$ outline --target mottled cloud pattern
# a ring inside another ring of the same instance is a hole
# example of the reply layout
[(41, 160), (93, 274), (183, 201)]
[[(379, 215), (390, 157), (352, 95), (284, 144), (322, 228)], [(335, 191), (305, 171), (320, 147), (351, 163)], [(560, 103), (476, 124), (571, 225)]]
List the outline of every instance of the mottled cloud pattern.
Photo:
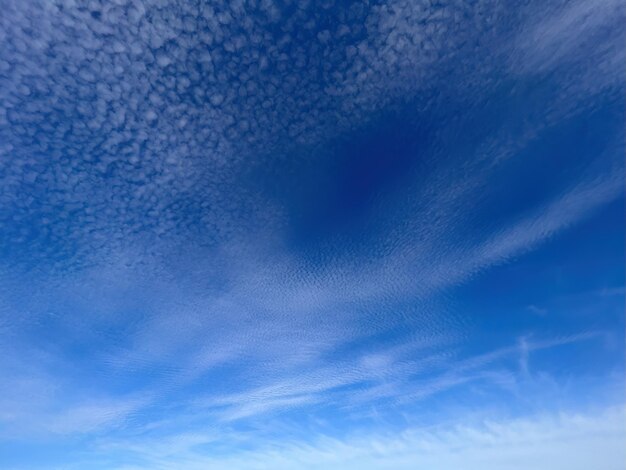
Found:
[(0, 0), (0, 376), (0, 465), (4, 468), (372, 468), (585, 468), (601, 454), (603, 469), (618, 469), (623, 457), (623, 265), (624, 84), (623, 5), (613, 0), (509, 3), (493, 0), (473, 2), (356, 1), (352, 2), (114, 0)]

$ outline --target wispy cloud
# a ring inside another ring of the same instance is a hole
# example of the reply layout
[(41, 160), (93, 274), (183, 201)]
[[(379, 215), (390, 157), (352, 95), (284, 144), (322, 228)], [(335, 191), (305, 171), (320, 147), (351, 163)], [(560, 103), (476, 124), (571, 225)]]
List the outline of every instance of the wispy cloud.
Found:
[[(194, 448), (198, 444), (211, 445), (211, 436), (200, 438), (194, 435), (170, 439), (170, 444), (151, 442), (142, 449), (131, 445), (127, 450), (136, 451), (147, 463), (134, 466), (123, 465), (115, 468), (133, 469), (152, 468), (210, 469), (217, 468), (247, 469), (251, 468), (266, 469), (296, 468), (311, 469), (334, 467), (338, 468), (391, 469), (447, 469), (451, 468), (486, 469), (582, 469), (597, 467), (609, 470), (619, 470), (626, 454), (622, 443), (626, 433), (623, 408), (615, 408), (584, 414), (566, 412), (554, 415), (539, 415), (526, 418), (477, 422), (473, 421), (449, 428), (410, 429), (398, 434), (380, 433), (342, 439), (320, 436), (308, 444), (285, 443), (247, 452), (242, 455), (211, 457)], [(173, 452), (164, 456), (163, 448)], [(110, 451), (120, 451), (116, 444)]]

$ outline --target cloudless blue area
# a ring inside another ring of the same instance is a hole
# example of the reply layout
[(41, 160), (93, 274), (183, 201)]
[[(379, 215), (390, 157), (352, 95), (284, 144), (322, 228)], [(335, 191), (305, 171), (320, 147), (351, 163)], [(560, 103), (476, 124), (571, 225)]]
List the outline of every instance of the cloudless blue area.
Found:
[(618, 0), (501, 2), (325, 1), (318, 2), (157, 0), (75, 1), (0, 0), (0, 445), (0, 469), (238, 469), (242, 468), (477, 469), (544, 469), (623, 468), (625, 285), (624, 164), (624, 8)]

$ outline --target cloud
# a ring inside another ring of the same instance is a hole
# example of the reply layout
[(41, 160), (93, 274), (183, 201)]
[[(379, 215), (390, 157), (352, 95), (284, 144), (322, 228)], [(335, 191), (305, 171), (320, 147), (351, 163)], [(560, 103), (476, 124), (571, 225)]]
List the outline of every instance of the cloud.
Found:
[[(567, 412), (532, 416), (518, 419), (502, 419), (460, 424), (450, 427), (408, 429), (400, 433), (380, 433), (342, 439), (320, 436), (308, 443), (287, 442), (232, 456), (212, 457), (193, 447), (203, 442), (192, 436), (186, 442), (187, 446), (180, 446), (181, 441), (175, 438), (176, 446), (151, 442), (138, 453), (149, 463), (115, 468), (133, 469), (152, 468), (177, 468), (185, 470), (222, 468), (243, 469), (274, 469), (291, 468), (316, 469), (332, 467), (349, 469), (356, 468), (376, 470), (391, 469), (448, 469), (452, 468), (485, 469), (582, 469), (597, 467), (609, 470), (619, 470), (626, 455), (622, 444), (626, 433), (623, 408), (610, 408), (584, 414)], [(157, 449), (176, 449), (172, 454), (165, 456)], [(108, 449), (120, 451), (118, 446)], [(210, 445), (210, 438), (203, 443)]]
[[(568, 431), (580, 419), (572, 414), (552, 420), (543, 417), (436, 433), (359, 439), (324, 438), (219, 461), (191, 454), (190, 449), (218, 441), (221, 434), (273, 419), (277, 429), (295, 412), (331, 423), (413, 412), (412, 405), (430, 404), (454, 390), (511, 396), (538, 372), (532, 355), (540, 350), (592, 340), (603, 334), (583, 325), (554, 327), (558, 334), (508, 330), (492, 344), (474, 345), (473, 313), (456, 305), (453, 294), (487, 271), (516, 260), (586, 220), (623, 196), (622, 145), (615, 118), (602, 119), (602, 143), (580, 153), (558, 161), (563, 140), (552, 133), (581, 134), (566, 127), (576, 115), (591, 119), (602, 100), (614, 106), (622, 48), (616, 43), (617, 2), (610, 1), (509, 9), (492, 0), (470, 5), (448, 3), (426, 6), (412, 1), (363, 2), (194, 4), (174, 1), (94, 1), (79, 7), (69, 1), (6, 1), (0, 19), (0, 242), (0, 352), (3, 356), (0, 419), (9, 430), (19, 422), (24, 435), (36, 430), (49, 436), (125, 436), (199, 425), (203, 429), (163, 438), (149, 468), (254, 468), (256, 458), (288, 468), (298, 465), (376, 468), (445, 465), (456, 467), (487, 461), (508, 465), (518, 451), (566, 465), (565, 447), (575, 447), (575, 466), (596, 450), (608, 458), (614, 452), (612, 423), (607, 444), (593, 439), (579, 447), (580, 436), (604, 429), (591, 417), (583, 417), (579, 435)], [(498, 219), (485, 208), (508, 204), (509, 189), (521, 180), (525, 203)], [(540, 192), (532, 171), (518, 172), (522, 160), (537, 173), (546, 172), (552, 183)], [(392, 150), (402, 153), (382, 171), (370, 170)], [(537, 439), (544, 431), (557, 437), (553, 448)], [(365, 175), (369, 182), (355, 189), (350, 183)], [(153, 444), (137, 443), (141, 455)], [(372, 146), (379, 154), (362, 159)]]
[[(559, 6), (547, 5), (544, 17), (522, 33), (518, 40), (520, 50), (524, 53), (523, 67), (528, 71), (540, 72), (548, 68), (561, 66), (568, 62), (597, 57), (603, 62), (611, 63), (614, 59), (611, 54), (619, 53), (619, 48), (605, 48), (607, 43), (612, 45), (619, 34), (619, 19), (622, 12), (620, 2), (612, 0), (599, 0), (588, 2), (578, 1)], [(596, 47), (600, 44), (604, 50), (590, 52), (587, 48)], [(615, 75), (601, 78), (609, 82), (616, 79)]]

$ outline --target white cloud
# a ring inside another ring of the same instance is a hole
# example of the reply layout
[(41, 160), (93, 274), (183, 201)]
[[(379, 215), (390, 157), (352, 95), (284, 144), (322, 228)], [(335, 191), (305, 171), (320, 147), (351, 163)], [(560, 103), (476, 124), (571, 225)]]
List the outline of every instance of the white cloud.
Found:
[[(275, 444), (257, 450), (239, 453), (233, 456), (211, 457), (210, 449), (204, 452), (192, 448), (199, 442), (194, 436), (185, 449), (177, 439), (177, 452), (161, 457), (158, 445), (146, 446), (139, 455), (151, 463), (144, 465), (118, 467), (126, 470), (149, 468), (186, 470), (239, 469), (296, 469), (309, 470), (331, 468), (370, 470), (446, 470), (462, 468), (469, 470), (586, 470), (593, 468), (608, 470), (621, 470), (626, 457), (626, 429), (624, 408), (618, 407), (584, 413), (566, 412), (555, 414), (539, 415), (516, 419), (470, 422), (446, 428), (408, 429), (401, 432), (380, 433), (342, 439), (321, 436), (311, 441)], [(116, 445), (112, 449), (120, 450), (124, 447)], [(210, 444), (211, 438), (204, 442)]]
[[(474, 25), (491, 32), (491, 19), (503, 13), (487, 1), (476, 5), (446, 4), (430, 8), (409, 0), (352, 6), (337, 27), (309, 33), (302, 25), (327, 22), (323, 8), (301, 4), (273, 37), (280, 10), (269, 2), (253, 13), (231, 4), (198, 7), (186, 2), (90, 2), (90, 10), (62, 6), (63, 2), (7, 1), (0, 23), (0, 206), (12, 209), (2, 226), (0, 247), (21, 258), (0, 268), (0, 332), (5, 362), (39, 349), (57, 357), (48, 372), (39, 371), (40, 355), (5, 370), (0, 420), (55, 434), (92, 434), (121, 425), (149, 402), (161, 413), (177, 390), (191, 394), (176, 401), (188, 416), (200, 414), (222, 424), (331, 401), (350, 410), (383, 400), (421, 400), (462, 385), (484, 381), (507, 383), (516, 379), (498, 363), (519, 356), (521, 368), (532, 372), (532, 351), (582, 337), (523, 343), (471, 357), (460, 350), (470, 331), (441, 294), (531, 250), (594, 213), (623, 194), (622, 165), (607, 163), (503, 226), (465, 235), (485, 182), (532, 140), (573, 110), (587, 110), (589, 97), (615, 83), (622, 48), (615, 48), (612, 33), (595, 48), (592, 39), (619, 20), (616, 1), (577, 2), (538, 21), (532, 18), (504, 48), (513, 51), (513, 74), (547, 73), (570, 61), (588, 69), (588, 57), (604, 72), (597, 87), (569, 88), (577, 76), (557, 78), (568, 99), (553, 95), (546, 107), (511, 143), (508, 127), (479, 143), (477, 152), (448, 159), (449, 146), (422, 157), (433, 169), (407, 190), (408, 213), (395, 213), (384, 198), (379, 201), (381, 242), (363, 260), (351, 252), (315, 267), (290, 250), (285, 227), (291, 223), (284, 204), (238, 181), (267, 154), (277, 155), (279, 171), (292, 147), (317, 155), (318, 146), (345, 130), (357, 129), (389, 104), (434, 87), (443, 79), (452, 99), (487, 99), (492, 85), (484, 71), (500, 68), (500, 56), (456, 82), (448, 78), (447, 61), (469, 52), (463, 44), (485, 41)], [(428, 468), (466, 468), (485, 459), (507, 467), (517, 451), (563, 463), (566, 445), (574, 446), (576, 464), (595, 451), (611, 454), (596, 438), (593, 418), (584, 418), (591, 441), (581, 446), (567, 429), (578, 418), (567, 416), (556, 422), (539, 418), (526, 425), (539, 435), (547, 429), (558, 437), (553, 450), (523, 431), (523, 422), (504, 423), (505, 437), (486, 427), (427, 436), (417, 433), (405, 438), (331, 441), (254, 455), (279, 467), (328, 465), (346, 468), (412, 468), (415, 462)], [(112, 398), (116, 388), (102, 390), (102, 400), (87, 399), (83, 378), (105, 377), (103, 387), (128, 383), (149, 388), (149, 398)], [(163, 462), (173, 468), (254, 468), (253, 461), (205, 462)], [(366, 342), (395, 328), (409, 333), (396, 348)], [(207, 375), (224, 367), (225, 393), (206, 385)], [(445, 123), (432, 137), (443, 145), (459, 128)], [(202, 433), (181, 436), (172, 453), (182, 452), (180, 441), (200, 444)], [(437, 109), (435, 97), (420, 101), (416, 113)], [(415, 301), (413, 311), (396, 311), (396, 302)], [(15, 269), (41, 260), (42, 272)], [(153, 382), (137, 385), (131, 380), (143, 373)], [(606, 155), (585, 157), (604, 161)]]

